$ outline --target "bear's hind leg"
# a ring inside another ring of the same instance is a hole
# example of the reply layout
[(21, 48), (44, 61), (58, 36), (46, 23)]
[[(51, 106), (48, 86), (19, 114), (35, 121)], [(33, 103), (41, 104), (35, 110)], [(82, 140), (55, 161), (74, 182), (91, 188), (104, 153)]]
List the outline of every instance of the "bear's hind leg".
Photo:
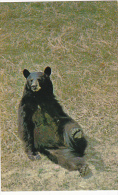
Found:
[(89, 170), (88, 166), (85, 162), (84, 157), (79, 157), (77, 153), (75, 153), (68, 148), (64, 147), (60, 147), (59, 149), (44, 149), (42, 152), (47, 155), (50, 160), (57, 164), (58, 164), (63, 167), (71, 171), (76, 170), (78, 170), (79, 171), (81, 176), (84, 176), (88, 174)]
[(70, 150), (77, 152), (79, 156), (82, 156), (80, 157), (84, 156), (84, 152), (87, 146), (87, 141), (84, 136), (82, 128), (77, 124), (75, 123), (68, 123), (70, 124), (66, 124), (64, 132), (64, 144), (68, 147), (72, 149)]

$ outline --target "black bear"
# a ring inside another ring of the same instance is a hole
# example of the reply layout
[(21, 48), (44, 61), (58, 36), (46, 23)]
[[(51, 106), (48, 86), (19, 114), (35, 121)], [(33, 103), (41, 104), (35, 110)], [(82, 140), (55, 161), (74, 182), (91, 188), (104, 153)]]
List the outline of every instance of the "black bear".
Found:
[(80, 125), (64, 112), (61, 106), (56, 99), (53, 93), (53, 85), (50, 79), (51, 71), (51, 67), (46, 67), (44, 72), (33, 72), (31, 73), (26, 69), (23, 70), (23, 74), (26, 79), (26, 82), (24, 90), (22, 99), (21, 99), (18, 111), (18, 132), (20, 137), (23, 142), (25, 147), (25, 151), (30, 159), (33, 160), (40, 159), (39, 152), (44, 154), (48, 156), (53, 162), (57, 163), (66, 168), (70, 170), (78, 170), (84, 173), (87, 167), (87, 166), (84, 160), (84, 153), (87, 146), (87, 141), (84, 136), (84, 134)]

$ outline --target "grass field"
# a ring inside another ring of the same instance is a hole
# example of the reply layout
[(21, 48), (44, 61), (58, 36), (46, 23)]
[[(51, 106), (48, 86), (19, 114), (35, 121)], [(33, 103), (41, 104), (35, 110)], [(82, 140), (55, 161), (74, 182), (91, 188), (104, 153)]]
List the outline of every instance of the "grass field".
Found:
[[(115, 0), (110, 2), (61, 2), (39, 3), (0, 3), (1, 23), (0, 32), (1, 30), (1, 58), (0, 62), (1, 82), (1, 139), (1, 185), (2, 191), (23, 191), (78, 190), (117, 190), (117, 174), (117, 161), (118, 157), (117, 146), (117, 123), (118, 119), (117, 106), (117, 44), (116, 40), (117, 4)], [(54, 85), (54, 92), (65, 111), (81, 125), (89, 141), (89, 145), (86, 151), (86, 160), (92, 172), (88, 177), (81, 177), (78, 171), (71, 172), (53, 163), (46, 157), (41, 155), (42, 159), (40, 161), (32, 162), (28, 159), (24, 152), (21, 142), (18, 137), (17, 116), (19, 102), (22, 96), (25, 80), (21, 72), (25, 67), (31, 71), (43, 71), (46, 66), (52, 67), (52, 74), (51, 78)]]

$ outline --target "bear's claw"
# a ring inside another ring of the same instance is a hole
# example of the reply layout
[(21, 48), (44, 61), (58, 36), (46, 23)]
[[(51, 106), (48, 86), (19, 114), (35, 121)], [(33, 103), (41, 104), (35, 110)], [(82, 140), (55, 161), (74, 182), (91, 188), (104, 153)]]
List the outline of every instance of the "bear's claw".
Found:
[(85, 177), (85, 176), (89, 175), (89, 174), (91, 171), (88, 165), (86, 164), (84, 164), (79, 170), (81, 177)]

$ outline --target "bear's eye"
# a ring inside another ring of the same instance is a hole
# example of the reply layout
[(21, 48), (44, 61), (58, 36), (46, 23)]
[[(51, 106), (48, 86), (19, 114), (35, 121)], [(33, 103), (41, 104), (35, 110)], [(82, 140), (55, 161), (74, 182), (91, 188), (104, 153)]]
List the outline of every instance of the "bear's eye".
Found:
[(33, 80), (34, 79), (31, 79), (31, 83)]

